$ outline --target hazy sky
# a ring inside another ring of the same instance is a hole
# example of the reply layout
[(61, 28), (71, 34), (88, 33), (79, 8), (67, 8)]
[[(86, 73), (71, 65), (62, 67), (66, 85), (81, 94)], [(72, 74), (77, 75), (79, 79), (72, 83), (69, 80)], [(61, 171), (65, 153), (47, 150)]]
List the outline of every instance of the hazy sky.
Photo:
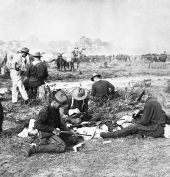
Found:
[(0, 39), (3, 40), (14, 40), (12, 39), (20, 40), (28, 38), (30, 36), (37, 36), (41, 41), (64, 40), (76, 41), (83, 35), (92, 38), (92, 39), (99, 38), (106, 41), (112, 41), (115, 46), (123, 48), (126, 52), (130, 52), (134, 53), (140, 51), (162, 52), (165, 50), (170, 53), (170, 0), (0, 0), (1, 5), (0, 8)]

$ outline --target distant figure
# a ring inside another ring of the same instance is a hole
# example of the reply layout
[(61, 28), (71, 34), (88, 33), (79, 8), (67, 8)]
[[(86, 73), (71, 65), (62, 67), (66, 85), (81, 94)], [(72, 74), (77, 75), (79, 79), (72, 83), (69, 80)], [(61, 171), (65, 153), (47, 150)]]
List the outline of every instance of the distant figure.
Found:
[(26, 75), (27, 79), (25, 81), (25, 85), (27, 85), (27, 91), (29, 87), (30, 90), (31, 88), (31, 92), (34, 98), (35, 96), (36, 98), (37, 92), (37, 88), (42, 85), (45, 84), (44, 80), (47, 79), (48, 75), (47, 67), (45, 63), (41, 61), (42, 54), (41, 56), (40, 52), (36, 52), (33, 56), (34, 57), (32, 63), (27, 69)]
[(143, 92), (140, 97), (141, 101), (145, 101), (144, 110), (140, 111), (142, 115), (140, 119), (128, 127), (122, 129), (114, 132), (105, 133), (101, 133), (101, 137), (106, 138), (114, 138), (125, 137), (129, 135), (135, 134), (139, 134), (143, 136), (141, 137), (148, 137), (148, 136), (156, 138), (165, 136), (164, 135), (164, 130), (166, 118), (166, 116), (161, 107), (160, 103), (157, 102), (150, 94), (143, 91)]
[(28, 96), (22, 81), (21, 72), (24, 71), (26, 60), (26, 58), (29, 54), (29, 49), (24, 47), (24, 48), (21, 49), (17, 55), (12, 58), (11, 57), (10, 70), (10, 74), (12, 81), (12, 103), (17, 103), (18, 99), (18, 89), (20, 92), (22, 97), (25, 101), (26, 105), (28, 102)]
[(109, 82), (105, 80), (101, 80), (101, 75), (96, 73), (94, 73), (91, 79), (91, 81), (95, 82), (92, 85), (91, 95), (93, 96), (95, 101), (97, 101), (106, 100), (109, 96), (110, 95), (114, 95), (115, 91), (115, 87)]

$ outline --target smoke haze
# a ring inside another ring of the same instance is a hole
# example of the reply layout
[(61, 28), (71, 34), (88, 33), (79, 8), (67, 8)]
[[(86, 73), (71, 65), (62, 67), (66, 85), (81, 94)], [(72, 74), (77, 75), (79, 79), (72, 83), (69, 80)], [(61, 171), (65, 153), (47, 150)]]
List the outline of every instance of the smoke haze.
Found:
[(77, 40), (82, 36), (86, 36), (92, 39), (100, 38), (102, 40), (111, 42), (115, 48), (121, 48), (126, 53), (130, 53), (134, 54), (150, 52), (161, 52), (165, 51), (170, 52), (170, 15), (169, 11), (170, 7), (170, 0), (85, 0), (10, 0), (0, 0), (1, 5), (0, 10), (0, 25), (1, 29), (0, 34), (0, 40), (21, 40), (29, 38), (30, 36), (34, 36), (45, 42), (50, 41), (69, 40), (73, 42)]

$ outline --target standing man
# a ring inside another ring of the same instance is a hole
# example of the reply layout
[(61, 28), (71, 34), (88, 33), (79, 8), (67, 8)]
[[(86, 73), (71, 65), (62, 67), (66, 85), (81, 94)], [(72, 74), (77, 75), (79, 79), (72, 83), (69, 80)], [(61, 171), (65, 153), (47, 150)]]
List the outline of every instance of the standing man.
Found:
[(77, 143), (75, 138), (71, 135), (65, 134), (60, 134), (59, 131), (67, 131), (69, 130), (66, 126), (65, 122), (61, 119), (60, 115), (59, 108), (65, 105), (66, 105), (68, 99), (66, 94), (61, 90), (57, 90), (59, 91), (53, 91), (50, 96), (50, 104), (41, 109), (35, 122), (34, 128), (38, 130), (39, 134), (38, 139), (41, 141), (35, 145), (34, 145), (28, 149), (28, 153), (27, 155), (29, 158), (32, 154), (39, 153), (52, 153), (50, 152), (60, 153), (65, 152), (67, 146), (73, 145), (73, 144)]
[(10, 74), (12, 81), (12, 103), (17, 103), (18, 99), (18, 89), (20, 92), (22, 97), (25, 101), (25, 104), (28, 104), (28, 96), (22, 81), (21, 72), (23, 71), (26, 64), (27, 59), (26, 58), (29, 54), (29, 49), (25, 47), (23, 48), (22, 48), (17, 55), (13, 57), (12, 62), (10, 69)]
[(33, 60), (32, 64), (28, 67), (26, 74), (28, 85), (29, 83), (29, 89), (30, 87), (33, 96), (36, 97), (37, 93), (37, 88), (42, 85), (45, 84), (44, 80), (47, 79), (48, 75), (47, 67), (45, 63), (41, 61), (41, 58), (42, 56), (40, 52), (36, 52), (33, 56), (34, 57)]

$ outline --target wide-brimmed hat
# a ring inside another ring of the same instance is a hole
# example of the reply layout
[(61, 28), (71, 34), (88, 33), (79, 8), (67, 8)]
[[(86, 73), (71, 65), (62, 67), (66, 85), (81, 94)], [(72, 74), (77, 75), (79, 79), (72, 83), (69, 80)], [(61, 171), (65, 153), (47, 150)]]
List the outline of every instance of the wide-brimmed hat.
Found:
[(29, 49), (25, 47), (24, 47), (19, 51), (22, 53), (30, 54), (29, 53)]
[(37, 52), (33, 54), (33, 57), (41, 58), (42, 56), (40, 52)]
[(97, 77), (101, 78), (101, 75), (97, 73), (94, 73), (92, 77), (91, 76), (91, 81), (94, 81), (94, 78)]
[(86, 89), (79, 87), (77, 87), (73, 89), (72, 93), (72, 97), (77, 100), (83, 100), (87, 97), (87, 93), (88, 94)]
[(68, 99), (67, 95), (66, 94), (63, 90), (59, 89), (57, 90), (52, 92), (51, 95), (51, 99), (58, 102), (60, 105), (65, 105), (67, 103)]

